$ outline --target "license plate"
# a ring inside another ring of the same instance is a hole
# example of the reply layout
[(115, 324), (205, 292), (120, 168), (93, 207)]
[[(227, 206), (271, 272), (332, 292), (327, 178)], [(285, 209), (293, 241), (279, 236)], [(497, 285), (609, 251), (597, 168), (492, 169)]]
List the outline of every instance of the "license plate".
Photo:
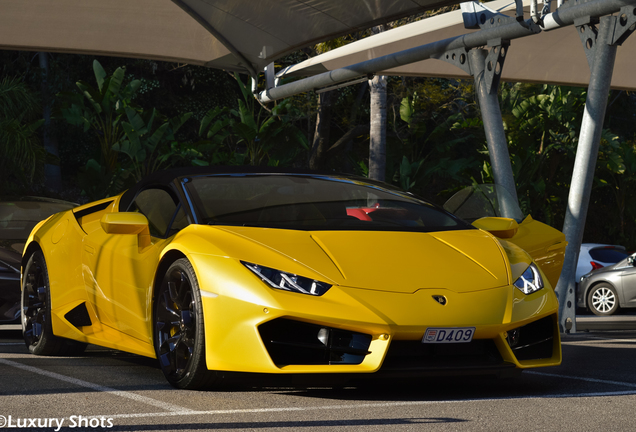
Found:
[(464, 327), (462, 328), (428, 328), (425, 333), (424, 337), (422, 339), (422, 343), (464, 343), (471, 342), (476, 327)]

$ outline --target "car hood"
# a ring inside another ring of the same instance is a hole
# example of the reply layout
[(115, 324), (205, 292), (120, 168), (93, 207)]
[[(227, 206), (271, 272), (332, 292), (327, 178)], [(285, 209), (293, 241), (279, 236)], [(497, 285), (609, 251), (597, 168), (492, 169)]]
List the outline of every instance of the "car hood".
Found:
[(458, 292), (468, 292), (494, 288), (509, 284), (509, 271), (503, 250), (493, 236), (480, 230), (467, 230), (426, 233), (373, 231), (304, 231), (243, 227), (217, 227), (206, 227), (215, 231), (213, 243), (228, 256), (308, 277), (320, 278), (326, 282), (352, 287), (394, 292), (412, 293), (420, 289), (433, 288), (443, 288)]

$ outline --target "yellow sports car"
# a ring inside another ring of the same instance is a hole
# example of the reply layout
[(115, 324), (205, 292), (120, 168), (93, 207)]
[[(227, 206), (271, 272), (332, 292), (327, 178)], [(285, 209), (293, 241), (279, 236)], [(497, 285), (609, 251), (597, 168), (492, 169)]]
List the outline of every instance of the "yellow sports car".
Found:
[[(192, 389), (212, 386), (236, 372), (294, 377), (315, 374), (421, 375), (455, 373), (511, 375), (526, 368), (559, 365), (561, 354), (554, 282), (541, 269), (562, 265), (563, 234), (535, 221), (488, 217), (474, 222), (480, 229), (442, 209), (385, 184), (355, 177), (290, 171), (189, 169), (157, 172), (120, 195), (58, 213), (35, 227), (26, 244), (22, 261), (22, 322), (25, 341), (31, 352), (42, 356), (81, 353), (87, 342), (158, 359), (166, 378), (174, 387)], [(513, 242), (529, 236), (546, 247), (534, 248), (534, 259)]]

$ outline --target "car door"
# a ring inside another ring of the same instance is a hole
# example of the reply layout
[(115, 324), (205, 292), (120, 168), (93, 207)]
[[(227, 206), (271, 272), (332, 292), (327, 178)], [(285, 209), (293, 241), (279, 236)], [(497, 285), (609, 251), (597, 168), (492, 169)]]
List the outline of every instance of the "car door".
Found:
[(85, 270), (92, 273), (84, 279), (92, 281), (92, 286), (88, 286), (100, 320), (103, 324), (148, 343), (152, 343), (152, 334), (151, 323), (152, 319), (151, 300), (154, 276), (160, 254), (172, 233), (178, 231), (177, 227), (187, 223), (180, 205), (173, 195), (164, 189), (156, 188), (148, 188), (139, 193), (128, 210), (144, 214), (148, 220), (151, 239), (149, 246), (141, 247), (137, 234), (108, 234), (102, 229), (95, 230), (86, 236), (83, 258)]

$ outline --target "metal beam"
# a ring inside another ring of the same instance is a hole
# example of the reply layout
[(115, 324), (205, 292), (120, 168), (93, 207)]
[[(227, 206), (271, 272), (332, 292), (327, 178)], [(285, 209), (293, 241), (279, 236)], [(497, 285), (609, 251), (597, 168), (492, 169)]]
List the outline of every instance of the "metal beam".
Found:
[(507, 39), (513, 39), (539, 33), (540, 29), (536, 25), (516, 22), (504, 26), (480, 31), (435, 42), (363, 62), (310, 77), (261, 92), (259, 96), (260, 101), (264, 103), (291, 96), (300, 93), (329, 86), (354, 79), (362, 76), (431, 58), (435, 54), (440, 55), (452, 50), (462, 48), (466, 50), (487, 45), (489, 40), (500, 38)]
[(583, 38), (584, 47), (589, 54), (591, 74), (570, 189), (563, 230), (568, 242), (566, 249), (563, 269), (556, 290), (559, 300), (559, 319), (562, 332), (576, 332), (575, 308), (576, 310), (575, 272), (583, 236), (590, 195), (599, 148), (603, 124), (614, 66), (617, 47), (612, 41), (617, 18), (613, 16), (603, 16), (597, 29), (588, 23), (577, 26), (578, 33), (596, 33), (596, 39), (588, 37)]
[[(515, 21), (506, 25), (498, 26), (420, 46), (324, 73), (260, 92), (258, 97), (261, 102), (265, 103), (284, 98), (300, 93), (334, 85), (380, 71), (384, 71), (408, 64), (428, 59), (456, 49), (463, 49), (468, 50), (488, 45), (490, 41), (498, 39), (511, 40), (539, 33), (542, 29), (530, 20), (523, 22)], [(636, 0), (594, 0), (584, 3), (580, 1), (571, 6), (563, 5), (558, 11), (546, 16), (544, 21), (556, 27), (574, 24), (575, 19), (585, 16), (602, 16), (617, 12), (624, 6), (636, 4)]]
[(547, 31), (557, 28), (575, 24), (575, 20), (585, 17), (599, 17), (611, 14), (619, 11), (622, 7), (635, 4), (635, 2), (630, 0), (604, 0), (586, 1), (582, 0), (576, 1), (571, 0), (565, 3), (554, 12), (545, 16), (543, 20), (542, 29)]

